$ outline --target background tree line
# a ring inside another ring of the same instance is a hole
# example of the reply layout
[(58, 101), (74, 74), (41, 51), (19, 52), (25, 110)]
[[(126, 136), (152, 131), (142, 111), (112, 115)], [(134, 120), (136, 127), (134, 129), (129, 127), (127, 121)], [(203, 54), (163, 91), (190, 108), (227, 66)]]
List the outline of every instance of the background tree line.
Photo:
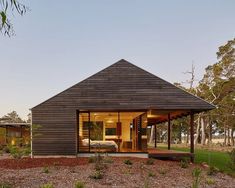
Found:
[[(223, 135), (224, 141), (223, 145), (234, 146), (235, 120), (235, 39), (227, 41), (227, 43), (219, 47), (217, 54), (218, 61), (212, 65), (207, 66), (203, 77), (199, 82), (197, 86), (193, 87), (193, 83), (195, 80), (194, 71), (194, 67), (192, 67), (192, 71), (187, 72), (191, 74), (190, 85), (188, 88), (183, 87), (182, 84), (176, 83), (176, 85), (197, 96), (215, 105), (217, 108), (208, 112), (204, 112), (196, 115), (195, 125), (195, 144), (199, 143), (203, 145), (211, 143), (213, 134)], [(186, 136), (186, 142), (189, 142), (189, 129), (188, 131), (189, 125), (188, 124), (189, 120), (186, 118), (181, 118), (181, 119), (173, 121), (173, 137), (177, 138), (181, 143), (181, 138), (182, 134)]]

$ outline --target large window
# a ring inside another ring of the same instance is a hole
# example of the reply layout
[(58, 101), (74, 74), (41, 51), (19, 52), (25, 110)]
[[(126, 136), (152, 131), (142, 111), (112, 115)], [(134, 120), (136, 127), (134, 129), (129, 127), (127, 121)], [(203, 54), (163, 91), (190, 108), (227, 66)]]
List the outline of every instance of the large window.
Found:
[[(79, 112), (79, 146), (78, 151), (93, 152), (99, 151), (106, 152), (127, 152), (138, 151), (136, 145), (138, 134), (146, 135), (146, 127), (144, 122), (142, 125), (142, 131), (138, 131), (138, 129), (133, 127), (133, 122), (135, 118), (142, 116), (143, 112)], [(143, 120), (146, 121), (146, 119)]]

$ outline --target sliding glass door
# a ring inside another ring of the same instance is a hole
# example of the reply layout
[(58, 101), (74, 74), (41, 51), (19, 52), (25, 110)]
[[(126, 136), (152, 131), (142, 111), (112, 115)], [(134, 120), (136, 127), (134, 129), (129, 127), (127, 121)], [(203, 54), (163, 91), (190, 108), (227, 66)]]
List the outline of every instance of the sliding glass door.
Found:
[(78, 115), (78, 152), (140, 152), (145, 150), (146, 146), (144, 139), (145, 134), (147, 125), (147, 117), (145, 120), (145, 112), (98, 112), (80, 111)]

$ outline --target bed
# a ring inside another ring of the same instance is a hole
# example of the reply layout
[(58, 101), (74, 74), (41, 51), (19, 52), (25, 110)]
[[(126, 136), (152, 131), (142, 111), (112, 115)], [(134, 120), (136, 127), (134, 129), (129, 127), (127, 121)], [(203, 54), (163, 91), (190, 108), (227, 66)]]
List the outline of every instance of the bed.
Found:
[[(90, 146), (91, 150), (96, 151), (94, 150), (98, 151), (97, 150), (105, 152), (109, 151), (116, 152), (118, 150), (118, 146), (117, 145), (114, 141), (110, 140), (111, 141), (95, 140), (90, 140)], [(83, 139), (82, 142), (83, 146), (89, 146), (89, 139)]]

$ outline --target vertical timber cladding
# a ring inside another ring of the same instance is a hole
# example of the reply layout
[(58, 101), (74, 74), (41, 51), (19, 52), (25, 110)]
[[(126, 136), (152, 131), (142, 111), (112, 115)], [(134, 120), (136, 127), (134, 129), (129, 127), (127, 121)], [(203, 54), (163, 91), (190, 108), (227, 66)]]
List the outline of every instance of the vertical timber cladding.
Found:
[(76, 125), (76, 110), (57, 107), (49, 106), (45, 106), (37, 107), (36, 109), (32, 109), (33, 138), (32, 143), (32, 147), (33, 155), (76, 155), (76, 132), (77, 134)]
[[(152, 74), (147, 72), (140, 68), (124, 60), (120, 60), (114, 64), (77, 84), (36, 106), (32, 108), (32, 123), (40, 126), (38, 129), (33, 131), (32, 151), (34, 155), (74, 155), (77, 151), (79, 142), (77, 139), (77, 131), (76, 110), (81, 109), (86, 110), (97, 111), (101, 110), (106, 111), (124, 111), (157, 109), (158, 110), (194, 110), (198, 112), (215, 108), (215, 107), (197, 97), (194, 96), (180, 89)], [(139, 134), (139, 139), (133, 138), (140, 141), (134, 143), (141, 146), (141, 134)], [(136, 123), (133, 130), (137, 130)]]

